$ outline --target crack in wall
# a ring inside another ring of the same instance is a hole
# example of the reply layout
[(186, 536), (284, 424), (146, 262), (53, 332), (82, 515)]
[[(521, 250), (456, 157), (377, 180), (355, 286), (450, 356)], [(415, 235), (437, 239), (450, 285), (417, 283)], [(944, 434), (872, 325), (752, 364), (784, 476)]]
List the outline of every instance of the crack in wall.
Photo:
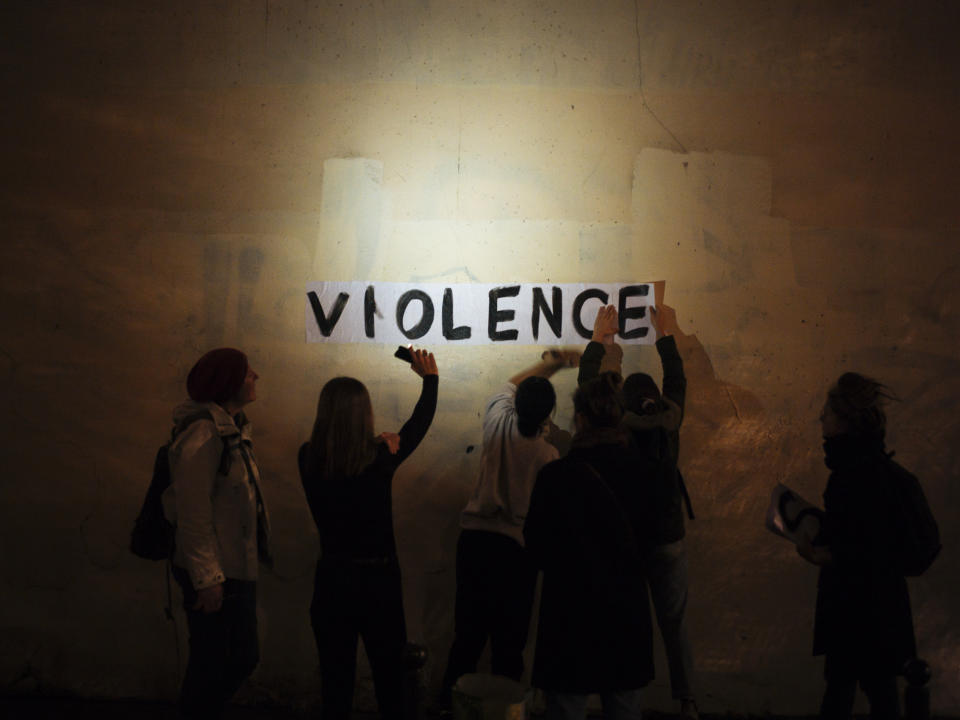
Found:
[(684, 155), (688, 153), (687, 148), (656, 114), (647, 102), (643, 86), (642, 67), (642, 43), (640, 31), (640, 16), (639, 0), (635, 0), (634, 4), (635, 16), (635, 31), (637, 43), (637, 84), (642, 106), (679, 147)]

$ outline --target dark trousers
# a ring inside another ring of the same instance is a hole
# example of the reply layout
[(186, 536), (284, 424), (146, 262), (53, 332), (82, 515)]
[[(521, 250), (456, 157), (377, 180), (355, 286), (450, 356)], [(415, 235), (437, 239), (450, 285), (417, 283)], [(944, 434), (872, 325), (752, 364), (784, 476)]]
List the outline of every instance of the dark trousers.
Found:
[(463, 674), (474, 672), (489, 636), (491, 647), (491, 673), (519, 680), (524, 670), (522, 653), (526, 644), (536, 584), (536, 569), (530, 561), (524, 548), (513, 539), (500, 533), (475, 530), (462, 530), (458, 542), (456, 560), (456, 591), (454, 641), (449, 654), (442, 690), (445, 700), (456, 680)]
[(198, 597), (186, 570), (173, 566), (173, 576), (182, 589), (189, 634), (189, 657), (178, 704), (185, 717), (219, 718), (224, 707), (255, 668), (259, 660), (259, 648), (256, 609), (256, 582), (231, 579), (225, 580), (223, 605), (217, 613), (207, 613), (192, 609)]
[(399, 566), (395, 558), (380, 562), (321, 559), (317, 567), (311, 613), (311, 620), (318, 650), (322, 688), (322, 715), (325, 720), (343, 720), (350, 717), (353, 703), (358, 638), (362, 638), (373, 676), (374, 687), (381, 717), (385, 720), (401, 719), (403, 712), (403, 652), (406, 642), (406, 633)]
[(856, 688), (858, 683), (868, 699), (870, 707), (870, 716), (872, 720), (897, 720), (899, 716), (899, 699), (895, 674), (856, 667), (863, 664), (827, 655), (825, 669), (826, 689), (822, 700), (820, 717), (824, 720), (848, 720), (851, 716), (854, 703)]

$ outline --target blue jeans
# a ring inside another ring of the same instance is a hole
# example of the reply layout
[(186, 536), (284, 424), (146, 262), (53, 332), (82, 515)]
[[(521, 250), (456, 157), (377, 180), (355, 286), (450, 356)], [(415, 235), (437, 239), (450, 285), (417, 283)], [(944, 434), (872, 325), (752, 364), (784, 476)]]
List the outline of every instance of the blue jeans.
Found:
[(688, 592), (688, 565), (683, 539), (676, 542), (654, 546), (646, 553), (646, 574), (657, 620), (667, 655), (672, 694), (674, 699), (682, 700), (693, 699), (693, 659), (691, 645), (688, 637), (685, 616)]
[[(641, 720), (641, 689), (600, 693), (604, 717), (608, 720)], [(586, 720), (586, 706), (589, 695), (579, 694), (546, 692), (546, 705), (545, 720)]]

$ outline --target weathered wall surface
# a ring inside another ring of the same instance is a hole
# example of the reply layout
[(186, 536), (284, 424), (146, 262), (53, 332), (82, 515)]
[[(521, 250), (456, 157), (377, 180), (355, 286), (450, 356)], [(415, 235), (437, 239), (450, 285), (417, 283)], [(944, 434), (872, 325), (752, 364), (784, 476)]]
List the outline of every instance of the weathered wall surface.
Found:
[[(415, 402), (417, 381), (384, 347), (305, 345), (303, 288), (311, 279), (477, 282), (667, 281), (666, 301), (678, 310), (691, 397), (682, 440), (683, 466), (699, 518), (689, 525), (692, 624), (704, 712), (813, 714), (821, 688), (821, 662), (809, 656), (816, 572), (761, 527), (769, 490), (778, 479), (817, 499), (825, 482), (817, 418), (826, 386), (844, 369), (858, 369), (888, 382), (904, 400), (890, 408), (890, 446), (922, 479), (940, 521), (946, 551), (926, 576), (911, 583), (919, 647), (935, 669), (934, 711), (960, 715), (957, 557), (960, 459), (960, 215), (957, 173), (960, 70), (957, 4), (950, 2), (804, 3), (649, 1), (307, 3), (291, 0), (244, 2), (6, 2), (0, 10), (0, 82), (6, 103), (0, 118), (0, 370), (3, 380), (0, 510), (0, 687), (5, 692), (69, 692), (89, 696), (173, 697), (178, 663), (170, 626), (162, 619), (162, 570), (128, 555), (128, 533), (187, 371), (201, 352), (224, 343), (246, 349), (260, 375), (260, 399), (250, 409), (277, 535), (279, 567), (261, 583), (262, 664), (243, 696), (304, 706), (316, 702), (315, 653), (307, 616), (317, 542), (296, 474), (295, 450), (308, 433), (317, 392), (326, 378), (349, 372), (369, 383), (380, 429), (395, 429)], [(439, 422), (395, 480), (395, 507), (410, 635), (442, 659), (450, 642), (457, 516), (476, 472), (482, 401), (504, 378), (537, 358), (534, 347), (442, 348)], [(663, 663), (648, 694), (651, 708), (671, 707)], [(656, 369), (652, 350), (627, 349), (627, 366)], [(558, 396), (569, 399), (574, 377), (557, 375)], [(369, 678), (363, 678), (358, 699), (369, 707)], [(570, 403), (563, 401), (557, 422), (570, 424)]]

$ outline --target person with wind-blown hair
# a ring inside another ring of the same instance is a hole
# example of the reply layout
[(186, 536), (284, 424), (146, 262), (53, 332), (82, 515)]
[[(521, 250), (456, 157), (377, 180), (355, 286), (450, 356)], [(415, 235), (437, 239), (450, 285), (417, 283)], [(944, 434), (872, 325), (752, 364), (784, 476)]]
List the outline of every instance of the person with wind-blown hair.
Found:
[(823, 496), (825, 513), (822, 531), (813, 544), (807, 539), (797, 544), (801, 557), (820, 567), (814, 629), (814, 655), (825, 654), (824, 674), (826, 682), (820, 717), (827, 719), (850, 718), (858, 683), (869, 700), (871, 718), (899, 718), (899, 704), (896, 677), (916, 651), (908, 588), (899, 559), (901, 551), (896, 530), (903, 512), (897, 487), (906, 471), (891, 460), (885, 449), (886, 416), (882, 405), (893, 396), (881, 383), (857, 373), (844, 373), (829, 391), (820, 416), (826, 464), (831, 471)]

